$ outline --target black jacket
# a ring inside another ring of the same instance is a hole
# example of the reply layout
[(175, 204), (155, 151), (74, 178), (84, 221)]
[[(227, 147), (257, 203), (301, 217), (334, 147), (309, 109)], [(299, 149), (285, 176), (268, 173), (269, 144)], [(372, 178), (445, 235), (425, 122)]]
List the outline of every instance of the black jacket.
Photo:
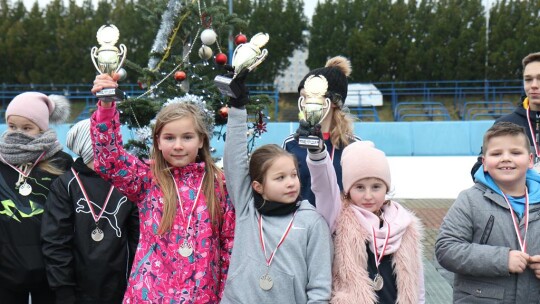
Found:
[[(306, 161), (307, 153), (307, 149), (299, 146), (297, 141), (294, 138), (294, 134), (290, 134), (284, 141), (282, 145), (283, 149), (296, 156), (299, 167), (299, 175), (301, 186), (300, 196), (302, 200), (308, 200), (312, 205), (316, 206), (315, 196), (311, 189), (311, 176)], [(341, 157), (343, 150), (344, 149), (334, 148), (330, 139), (324, 141), (329, 154), (332, 158), (333, 164), (336, 174), (338, 183), (340, 190), (343, 190), (342, 180)], [(359, 137), (354, 136), (353, 141), (361, 141)]]
[[(32, 193), (27, 196), (20, 195), (16, 184), (19, 178), (19, 172), (0, 161), (0, 285), (5, 288), (17, 291), (25, 291), (31, 288), (46, 288), (47, 284), (44, 264), (41, 252), (40, 234), (42, 215), (44, 211), (44, 206), (51, 184), (58, 176), (40, 169), (38, 164), (31, 172), (26, 181), (32, 188)], [(63, 151), (59, 151), (50, 160), (53, 165), (64, 170), (69, 170), (73, 161), (72, 157)]]
[[(528, 137), (531, 144), (534, 145), (534, 134), (531, 134), (529, 124), (527, 121), (527, 112), (523, 106), (523, 102), (526, 96), (523, 96), (521, 102), (512, 113), (502, 116), (495, 120), (494, 124), (501, 122), (511, 122), (518, 125), (523, 127)], [(478, 169), (482, 164), (482, 152), (481, 152), (476, 162), (471, 170), (471, 175), (474, 181), (474, 175)], [(530, 111), (530, 122), (534, 130), (537, 112), (535, 111)], [(533, 146), (532, 151), (535, 151)]]
[[(98, 225), (104, 234), (103, 240), (97, 242), (92, 239), (91, 235), (96, 225), (86, 200), (73, 172), (69, 171), (62, 175), (52, 184), (43, 219), (42, 227), (43, 251), (49, 285), (56, 291), (57, 303), (121, 303), (138, 241), (139, 231), (138, 208), (117, 190), (113, 191)], [(100, 213), (111, 185), (84, 164), (80, 157), (73, 165), (73, 169), (77, 172), (95, 212), (96, 216)]]

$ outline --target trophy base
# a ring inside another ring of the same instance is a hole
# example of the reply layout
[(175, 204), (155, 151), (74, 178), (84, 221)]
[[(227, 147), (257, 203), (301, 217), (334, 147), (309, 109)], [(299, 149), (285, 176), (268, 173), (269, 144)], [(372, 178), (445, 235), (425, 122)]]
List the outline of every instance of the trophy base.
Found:
[(233, 82), (233, 78), (226, 77), (224, 76), (219, 75), (215, 77), (214, 82), (217, 87), (221, 93), (230, 97), (234, 98), (238, 98), (242, 92), (240, 88), (237, 83)]
[(106, 88), (96, 93), (96, 97), (101, 100), (105, 102), (120, 101), (125, 99), (125, 93), (117, 88)]
[(324, 146), (324, 142), (318, 137), (314, 136), (310, 136), (304, 137), (306, 136), (300, 136), (298, 140), (298, 145), (302, 148), (304, 148), (312, 150), (322, 150)]

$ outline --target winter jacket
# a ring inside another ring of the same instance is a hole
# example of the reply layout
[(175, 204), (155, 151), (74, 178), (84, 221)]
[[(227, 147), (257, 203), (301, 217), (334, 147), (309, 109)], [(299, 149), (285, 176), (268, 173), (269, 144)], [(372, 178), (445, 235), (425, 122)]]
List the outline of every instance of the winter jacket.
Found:
[(392, 201), (391, 204), (397, 204), (412, 219), (411, 223), (407, 226), (401, 240), (399, 247), (394, 253), (384, 256), (379, 267), (379, 272), (385, 280), (383, 290), (375, 291), (371, 284), (377, 272), (374, 255), (368, 247), (372, 234), (362, 226), (349, 203), (342, 205), (339, 188), (337, 186), (336, 175), (327, 154), (324, 150), (322, 153), (310, 153), (306, 161), (311, 173), (312, 189), (319, 202), (317, 209), (323, 216), (333, 232), (335, 252), (333, 266), (333, 282), (331, 303), (347, 304), (366, 303), (391, 303), (414, 304), (425, 302), (425, 292), (422, 259), (422, 241), (423, 227), (419, 219), (396, 202)]
[[(294, 139), (294, 135), (290, 135), (283, 141), (282, 148), (296, 156), (299, 167), (299, 174), (301, 185), (301, 190), (300, 194), (303, 199), (308, 201), (316, 207), (316, 198), (311, 189), (311, 180), (309, 168), (306, 163), (307, 149), (299, 146), (297, 141)], [(332, 158), (335, 171), (337, 176), (337, 180), (340, 190), (343, 190), (342, 181), (341, 158), (343, 148), (334, 147), (330, 139), (326, 139), (324, 142)], [(354, 136), (352, 141), (360, 141), (360, 137)]]
[(194, 253), (186, 258), (180, 255), (179, 250), (185, 239), (185, 229), (187, 221), (179, 210), (175, 216), (171, 230), (163, 234), (157, 234), (163, 211), (163, 192), (152, 180), (150, 167), (139, 159), (127, 153), (122, 146), (119, 115), (115, 105), (110, 108), (103, 108), (98, 102), (98, 109), (91, 117), (91, 132), (95, 153), (95, 170), (105, 179), (111, 181), (114, 186), (130, 200), (136, 203), (139, 209), (140, 225), (140, 238), (123, 303), (219, 303), (229, 265), (229, 260), (233, 243), (235, 218), (233, 205), (229, 201), (227, 192), (222, 194), (216, 182), (215, 189), (217, 197), (223, 198), (220, 202), (222, 217), (221, 231), (217, 231), (213, 228), (207, 208), (204, 191), (200, 191), (200, 198), (194, 203), (197, 191), (201, 185), (205, 170), (205, 163), (193, 163), (180, 168), (174, 168), (171, 172), (178, 186), (183, 204), (184, 214), (189, 214), (196, 202), (190, 226), (191, 237)]
[[(435, 251), (438, 262), (447, 269), (455, 273), (454, 284), (454, 303), (505, 303), (536, 304), (540, 303), (540, 281), (529, 267), (522, 274), (509, 274), (508, 263), (509, 250), (519, 250), (518, 238), (515, 232), (510, 211), (503, 197), (479, 182), (472, 187), (461, 192), (456, 200), (447, 213), (440, 228), (435, 247)], [(530, 255), (540, 255), (540, 204), (530, 205), (527, 251)], [(524, 234), (524, 221), (522, 217), (519, 223), (521, 234)]]
[[(42, 217), (47, 196), (52, 183), (58, 176), (45, 171), (36, 166), (25, 181), (32, 186), (32, 193), (27, 196), (20, 195), (15, 185), (19, 178), (19, 172), (0, 161), (0, 281), (0, 285), (4, 288), (23, 291), (39, 286), (48, 288), (44, 262), (42, 256), (40, 234)], [(66, 153), (60, 151), (50, 158), (51, 163), (56, 167), (68, 171), (74, 159)]]
[[(121, 303), (127, 284), (127, 280), (139, 238), (139, 230), (138, 211), (135, 205), (116, 189), (112, 192), (105, 209), (97, 225), (104, 233), (104, 239), (96, 243), (90, 236), (97, 227), (87, 201), (71, 169), (59, 177), (52, 184), (42, 222), (43, 253), (50, 287), (56, 291), (57, 303)], [(111, 185), (84, 164), (82, 158), (78, 158), (72, 167), (78, 174), (96, 216), (101, 213)]]
[(279, 303), (296, 304), (328, 303), (331, 292), (331, 275), (332, 245), (328, 227), (324, 220), (309, 202), (303, 201), (298, 209), (289, 233), (275, 255), (268, 273), (273, 279), (274, 286), (268, 292), (259, 287), (259, 279), (267, 270), (265, 259), (270, 257), (271, 252), (275, 249), (288, 224), (291, 220), (292, 214), (281, 216), (263, 216), (264, 237), (267, 250), (266, 257), (263, 253), (258, 224), (258, 213), (254, 204), (254, 200), (248, 168), (246, 110), (231, 108), (229, 113), (224, 155), (224, 164), (231, 201), (235, 204), (237, 219), (235, 239), (229, 274), (221, 304), (243, 303), (264, 304)]
[[(535, 141), (535, 134), (531, 134), (529, 124), (527, 121), (527, 111), (524, 106), (524, 100), (526, 96), (523, 96), (521, 102), (515, 109), (512, 113), (502, 116), (495, 120), (494, 124), (501, 122), (511, 122), (520, 126), (524, 128), (525, 132), (527, 135), (532, 146)], [(478, 169), (482, 164), (482, 158), (480, 154), (476, 162), (471, 170), (471, 175), (474, 181), (474, 175)], [(537, 112), (530, 110), (530, 122), (534, 131)], [(535, 149), (533, 145), (531, 149), (534, 153)]]

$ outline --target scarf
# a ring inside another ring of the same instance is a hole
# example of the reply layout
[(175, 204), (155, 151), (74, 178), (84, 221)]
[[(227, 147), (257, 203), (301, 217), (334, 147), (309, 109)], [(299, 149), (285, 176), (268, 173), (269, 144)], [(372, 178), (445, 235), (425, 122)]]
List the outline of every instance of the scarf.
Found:
[(254, 199), (254, 204), (258, 212), (264, 215), (274, 216), (278, 216), (290, 214), (295, 212), (299, 208), (301, 201), (297, 200), (297, 203), (282, 203), (270, 201), (263, 199), (261, 195), (255, 191), (253, 191)]
[[(385, 220), (380, 228), (380, 220), (378, 216), (369, 211), (352, 204), (350, 205), (363, 228), (372, 233), (372, 226), (375, 232), (375, 237), (377, 241), (377, 252), (382, 252), (385, 242), (388, 229), (388, 225), (390, 225), (390, 233), (387, 246), (385, 251), (385, 255), (391, 254), (397, 251), (401, 244), (402, 238), (407, 228), (412, 223), (412, 218), (408, 212), (398, 203), (391, 200), (389, 204), (384, 204), (381, 210)], [(370, 245), (369, 247), (372, 252), (374, 247), (373, 240), (369, 240)]]
[(12, 132), (6, 131), (0, 140), (0, 154), (6, 162), (12, 165), (20, 165), (36, 161), (41, 154), (46, 151), (45, 155), (43, 156), (42, 160), (46, 160), (50, 158), (58, 152), (62, 150), (62, 145), (58, 142), (56, 132), (52, 129), (48, 129), (48, 130), (36, 136), (31, 136), (22, 132)]

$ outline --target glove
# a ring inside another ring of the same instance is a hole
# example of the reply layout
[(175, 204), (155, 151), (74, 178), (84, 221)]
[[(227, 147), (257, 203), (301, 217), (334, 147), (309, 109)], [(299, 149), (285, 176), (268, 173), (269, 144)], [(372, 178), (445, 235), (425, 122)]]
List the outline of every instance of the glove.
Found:
[[(248, 98), (249, 92), (245, 85), (245, 81), (249, 73), (247, 69), (242, 70), (232, 81), (231, 86), (236, 85), (240, 89), (240, 93), (237, 98), (230, 97), (229, 102), (229, 106), (237, 108), (243, 108), (249, 101), (249, 96)], [(234, 73), (234, 67), (228, 65), (223, 66), (229, 72), (225, 76), (233, 79)]]
[(300, 141), (300, 137), (309, 137), (314, 139), (318, 139), (321, 144), (317, 147), (311, 146), (307, 147), (310, 153), (321, 153), (324, 149), (324, 143), (320, 124), (316, 124), (315, 126), (311, 126), (311, 124), (305, 120), (300, 120), (299, 127), (296, 131), (294, 137), (296, 141)]

